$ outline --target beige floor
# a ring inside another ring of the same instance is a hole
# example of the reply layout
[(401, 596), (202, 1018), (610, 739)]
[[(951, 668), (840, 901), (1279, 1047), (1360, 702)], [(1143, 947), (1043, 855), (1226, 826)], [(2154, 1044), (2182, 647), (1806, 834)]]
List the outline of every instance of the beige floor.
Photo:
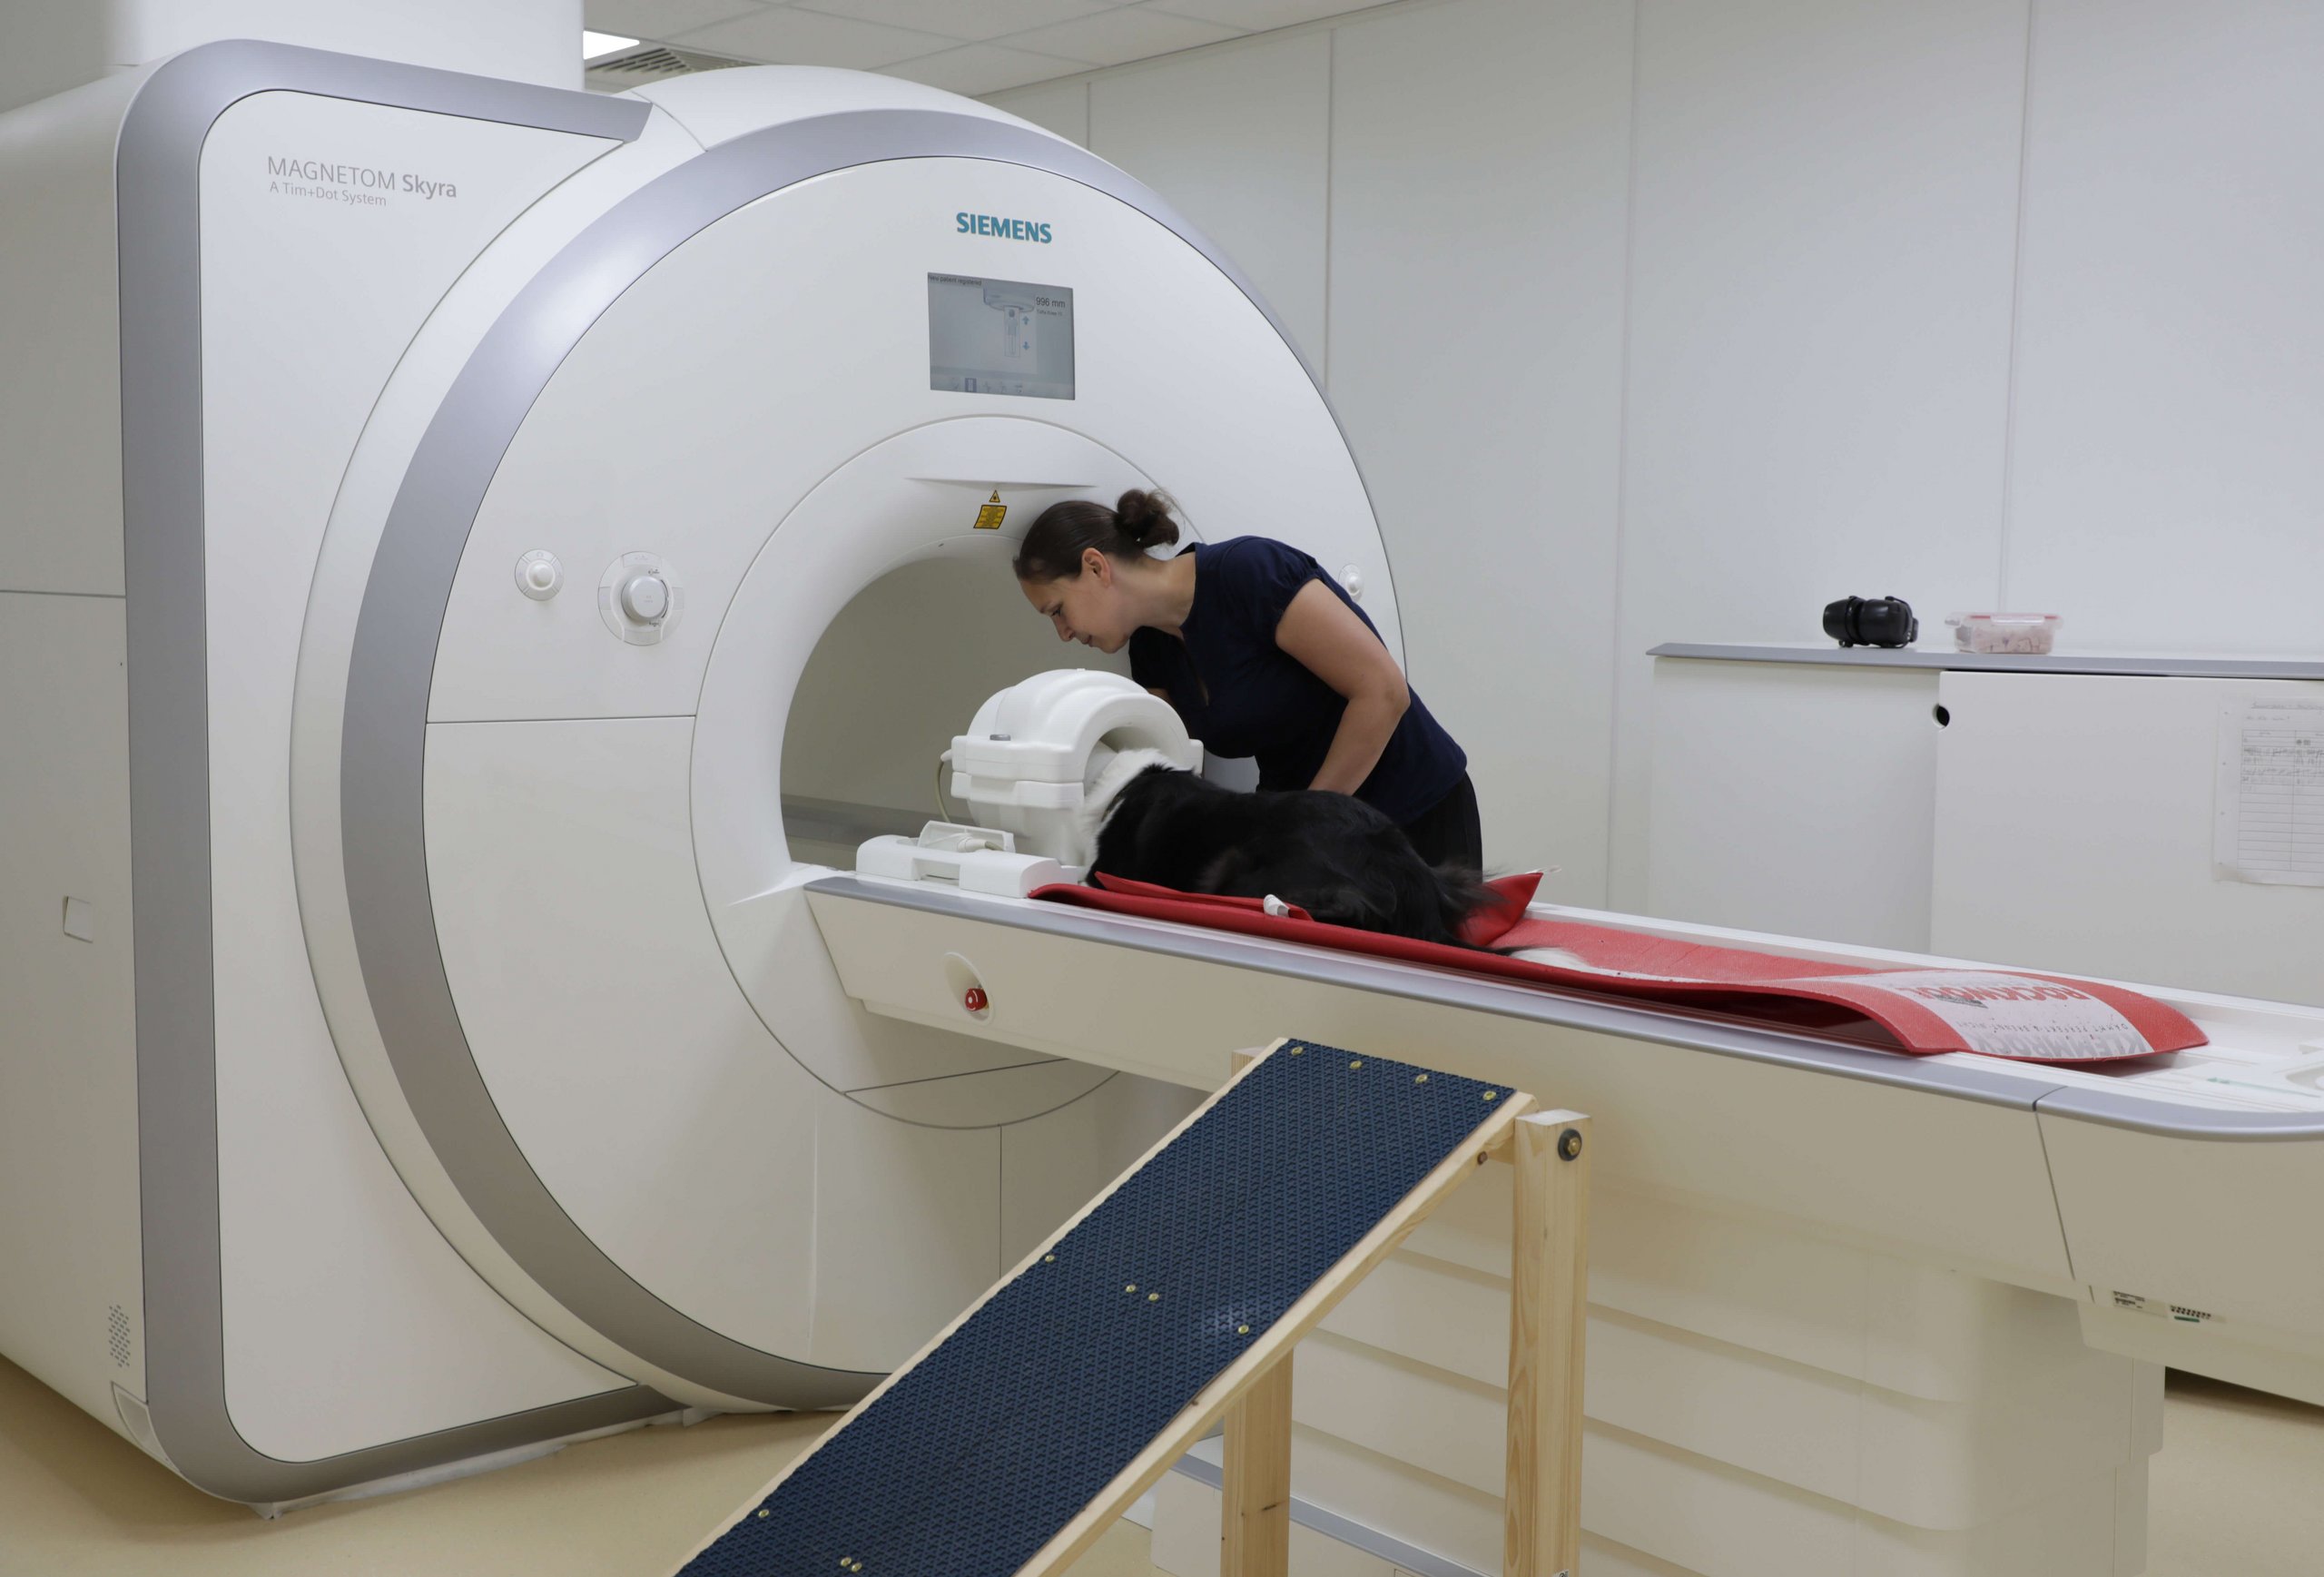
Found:
[[(579, 1445), (547, 1460), (415, 1493), (302, 1512), (271, 1524), (193, 1492), (15, 1367), (0, 1362), (0, 1577), (655, 1577), (803, 1448), (828, 1421), (812, 1417), (724, 1418), (684, 1430), (651, 1430)], [(2316, 1577), (2324, 1557), (2324, 1411), (2197, 1380), (2173, 1380), (2164, 1450), (2153, 1465), (2150, 1577)], [(1077, 1566), (1077, 1577), (1150, 1577), (1142, 1530), (1121, 1523)]]

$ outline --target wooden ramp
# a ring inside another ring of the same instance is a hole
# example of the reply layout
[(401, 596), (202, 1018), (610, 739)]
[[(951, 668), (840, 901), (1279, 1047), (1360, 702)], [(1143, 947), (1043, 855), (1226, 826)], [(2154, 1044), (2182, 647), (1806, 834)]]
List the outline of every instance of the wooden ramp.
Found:
[(1289, 1538), (1291, 1352), (1295, 1345), (1453, 1188), (1494, 1159), (1514, 1162), (1517, 1193), (1511, 1378), (1508, 1577), (1571, 1574), (1576, 1562), (1589, 1122), (1574, 1113), (1536, 1113), (1531, 1098), (1507, 1088), (1297, 1040), (1282, 1040), (1241, 1064), (1234, 1079), (706, 1540), (682, 1568), (684, 1577), (1022, 1577), (1061, 1571), (1216, 1423), (1226, 1421), (1224, 1577), (1281, 1577)]

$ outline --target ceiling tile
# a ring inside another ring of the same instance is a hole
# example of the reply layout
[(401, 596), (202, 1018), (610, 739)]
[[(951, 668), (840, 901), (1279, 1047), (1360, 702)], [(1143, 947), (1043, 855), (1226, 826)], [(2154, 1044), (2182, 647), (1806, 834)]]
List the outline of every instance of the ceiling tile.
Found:
[(694, 31), (670, 41), (762, 62), (812, 64), (872, 70), (946, 49), (961, 41), (935, 34), (780, 6)]
[(665, 42), (675, 34), (758, 12), (763, 7), (754, 0), (585, 0), (585, 23), (589, 28), (657, 42)]
[(797, 8), (972, 40), (986, 40), (1053, 24), (1089, 16), (1125, 4), (1128, 0), (792, 0)]
[(989, 44), (976, 44), (902, 63), (884, 74), (964, 94), (983, 94), (1086, 71), (1085, 64)]
[(1241, 35), (1238, 28), (1157, 12), (1134, 5), (1009, 36), (1009, 45), (1102, 65), (1117, 64)]
[(1149, 8), (1172, 15), (1209, 21), (1253, 31), (1265, 31), (1369, 8), (1387, 0), (1152, 0)]

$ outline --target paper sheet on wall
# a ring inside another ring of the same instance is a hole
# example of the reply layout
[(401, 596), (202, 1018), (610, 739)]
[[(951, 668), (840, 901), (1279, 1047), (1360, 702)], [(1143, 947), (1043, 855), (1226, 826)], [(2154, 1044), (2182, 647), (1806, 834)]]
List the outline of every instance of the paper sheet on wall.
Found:
[(2269, 884), (2324, 886), (2324, 699), (2224, 702), (2219, 727), (2214, 859), (2215, 880)]

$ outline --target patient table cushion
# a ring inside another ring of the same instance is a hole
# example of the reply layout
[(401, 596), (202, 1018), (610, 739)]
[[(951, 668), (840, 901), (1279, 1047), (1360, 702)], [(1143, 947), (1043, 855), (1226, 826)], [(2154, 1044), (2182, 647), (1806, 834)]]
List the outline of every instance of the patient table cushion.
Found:
[(1884, 970), (1695, 942), (1528, 913), (1526, 906), (1541, 877), (1534, 873), (1493, 882), (1495, 898), (1463, 928), (1476, 951), (1316, 922), (1294, 905), (1268, 913), (1264, 901), (1186, 893), (1099, 875), (1097, 886), (1051, 885), (1034, 892), (1037, 899), (1273, 938), (1532, 985), (1709, 1009), (1862, 1040), (1868, 1025), (1886, 1033), (1872, 1043), (1910, 1054), (1971, 1052), (2019, 1060), (2087, 1064), (2150, 1056), (2203, 1045), (2206, 1036), (2177, 1010), (2128, 989), (2046, 974), (1983, 970), (1919, 969)]

